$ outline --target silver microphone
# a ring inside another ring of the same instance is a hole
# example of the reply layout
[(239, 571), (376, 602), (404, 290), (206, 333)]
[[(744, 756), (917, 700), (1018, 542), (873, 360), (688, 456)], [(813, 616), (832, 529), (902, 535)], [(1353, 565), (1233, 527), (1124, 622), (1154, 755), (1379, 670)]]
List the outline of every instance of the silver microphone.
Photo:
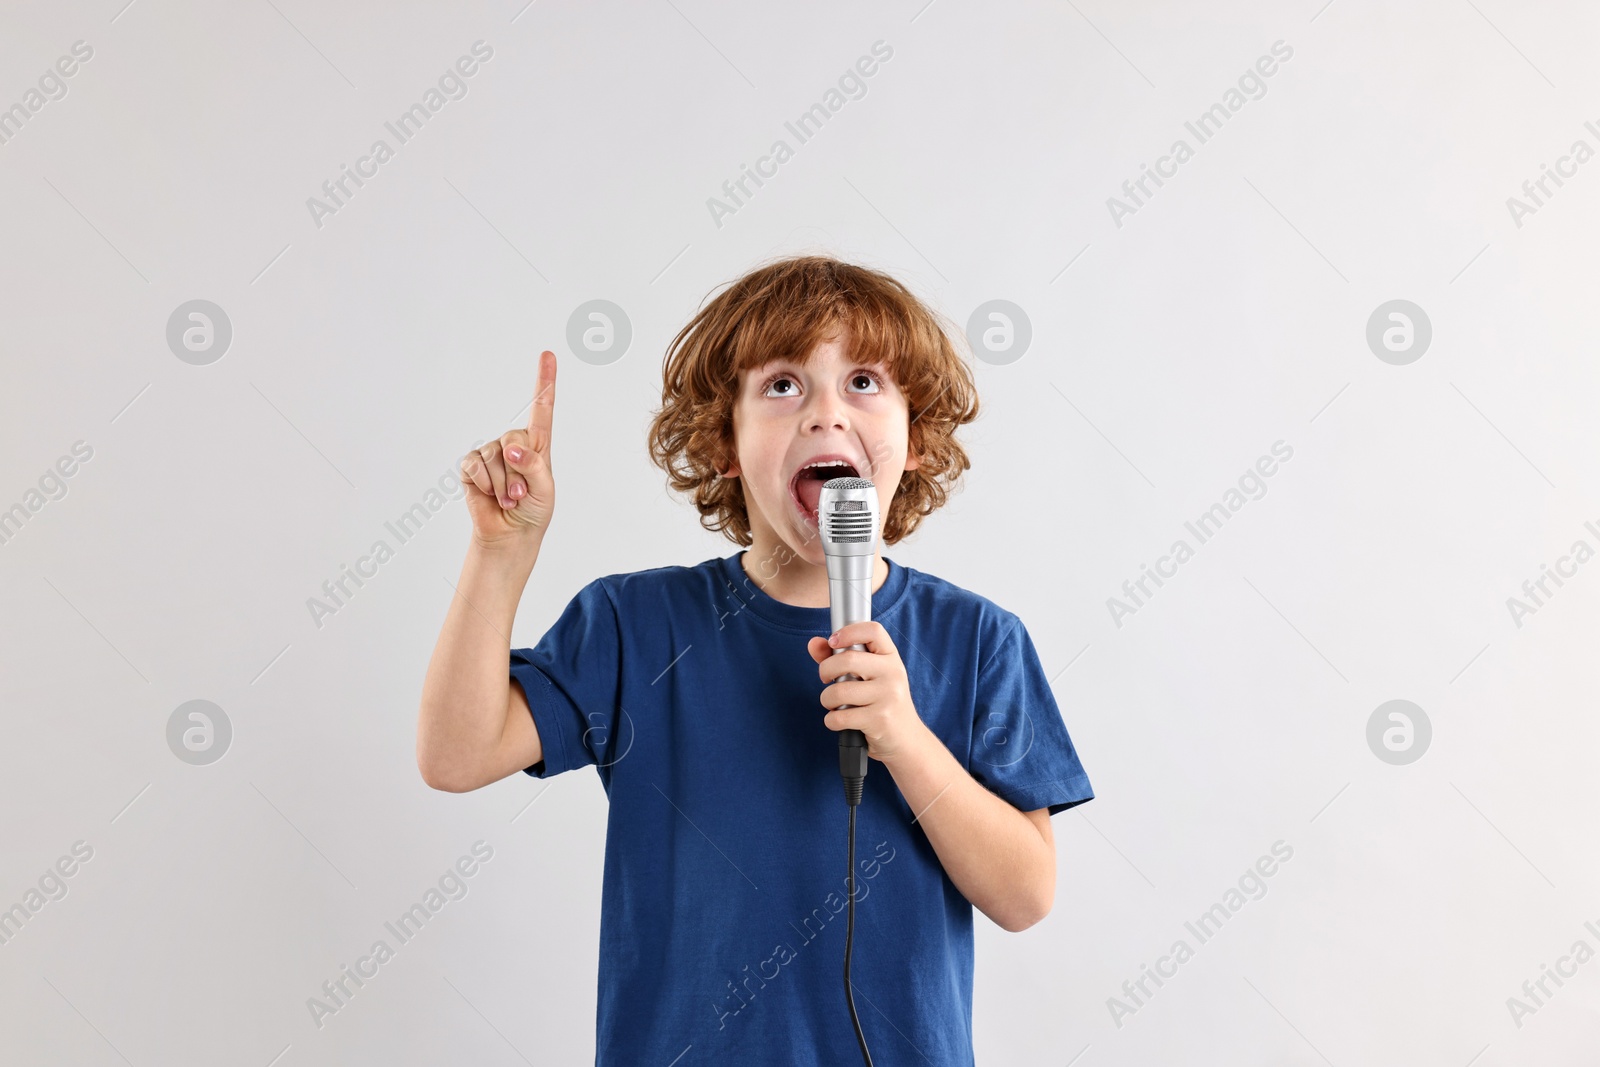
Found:
[[(833, 633), (847, 625), (870, 620), (873, 578), (880, 527), (879, 503), (873, 482), (862, 478), (842, 477), (825, 481), (818, 498), (818, 525), (829, 578), (830, 618)], [(868, 763), (866, 739), (860, 730), (842, 730), (839, 735), (840, 769), (849, 805), (859, 805)], [(855, 643), (846, 648), (859, 651), (866, 647)], [(839, 678), (857, 680), (857, 676), (847, 673)], [(848, 650), (840, 647), (833, 654)]]

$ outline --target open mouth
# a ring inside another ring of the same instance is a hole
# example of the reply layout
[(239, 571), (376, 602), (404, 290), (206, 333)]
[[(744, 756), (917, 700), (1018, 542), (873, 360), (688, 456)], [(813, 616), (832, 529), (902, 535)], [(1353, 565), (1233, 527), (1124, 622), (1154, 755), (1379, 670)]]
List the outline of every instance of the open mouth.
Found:
[(828, 480), (841, 477), (861, 477), (858, 469), (849, 461), (840, 457), (819, 457), (796, 471), (789, 483), (790, 494), (800, 513), (809, 525), (816, 527), (819, 521), (818, 506), (822, 486)]

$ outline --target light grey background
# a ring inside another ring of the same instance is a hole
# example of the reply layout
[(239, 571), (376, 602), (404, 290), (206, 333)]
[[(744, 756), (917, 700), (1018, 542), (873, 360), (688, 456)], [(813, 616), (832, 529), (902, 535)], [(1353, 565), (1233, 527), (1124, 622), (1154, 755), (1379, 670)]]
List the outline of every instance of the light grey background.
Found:
[[(79, 840), (94, 853), (0, 950), (0, 1061), (23, 1064), (589, 1063), (606, 799), (591, 771), (539, 783), (520, 775), (466, 796), (429, 791), (413, 765), (416, 700), (469, 533), (466, 509), (453, 499), (320, 628), (305, 604), (441, 479), (467, 447), (521, 422), (543, 346), (562, 355), (555, 447), (560, 506), (512, 638), (530, 646), (590, 578), (733, 552), (669, 494), (643, 447), (665, 344), (711, 292), (772, 255), (819, 250), (891, 271), (958, 324), (996, 298), (1025, 310), (1033, 340), (1020, 359), (976, 365), (985, 414), (965, 435), (975, 467), (952, 503), (889, 556), (994, 598), (1028, 624), (1099, 797), (1054, 819), (1060, 874), (1054, 913), (1019, 936), (978, 919), (975, 1036), (982, 1064), (1578, 1065), (1600, 1029), (1600, 963), (1590, 961), (1520, 1021), (1506, 1003), (1599, 925), (1594, 639), (1600, 564), (1591, 560), (1518, 626), (1506, 602), (1600, 523), (1595, 241), (1600, 162), (1590, 160), (1519, 224), (1506, 202), (1600, 122), (1600, 16), (1584, 3), (1214, 4), (836, 4), (767, 9), (701, 2), (420, 4), (11, 3), (0, 26), (0, 107), (11, 107), (80, 39), (94, 55), (0, 150), (1, 508), (11, 509), (78, 440), (94, 454), (0, 549), (3, 622), (0, 907), (11, 907)], [(305, 205), (479, 39), (494, 57), (320, 229)], [(305, 1006), (480, 839), (494, 852), (453, 900), (320, 1029)], [(1280, 439), (1294, 455), (1135, 615), (1114, 624), (1107, 604)], [(625, 309), (634, 340), (611, 365), (584, 364), (565, 347), (568, 315), (594, 298)], [(221, 360), (195, 367), (167, 348), (168, 315), (195, 298), (224, 308), (234, 335)], [(1423, 308), (1434, 336), (1420, 360), (1391, 366), (1366, 346), (1367, 318), (1396, 298)], [(1368, 717), (1392, 698), (1424, 708), (1433, 738), (1422, 759), (1396, 767), (1367, 747)], [(233, 728), (223, 759), (191, 766), (167, 747), (168, 717), (188, 700), (214, 701)], [(880, 39), (893, 55), (806, 145), (784, 129)], [(1279, 41), (1294, 53), (1205, 145), (1185, 129)], [(1205, 945), (1185, 930), (1280, 840), (1294, 853)], [(796, 155), (720, 228), (705, 203), (781, 137)], [(1106, 202), (1181, 137), (1196, 154), (1119, 227)], [(1109, 1002), (1181, 937), (1196, 954), (1118, 1026)], [(1007, 552), (972, 551), (999, 530)]]

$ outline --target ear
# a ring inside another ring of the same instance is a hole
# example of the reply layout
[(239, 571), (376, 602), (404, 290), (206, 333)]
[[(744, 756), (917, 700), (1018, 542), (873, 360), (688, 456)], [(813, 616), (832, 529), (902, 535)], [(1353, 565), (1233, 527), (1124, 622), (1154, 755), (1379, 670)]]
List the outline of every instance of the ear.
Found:
[[(729, 446), (723, 453), (718, 465), (721, 477), (728, 479), (738, 478), (741, 473), (741, 469), (731, 446)], [(731, 453), (733, 458), (729, 457)]]
[(919, 454), (918, 447), (919, 443), (915, 434), (908, 435), (906, 458), (904, 468), (905, 472), (915, 470), (922, 465), (923, 457)]

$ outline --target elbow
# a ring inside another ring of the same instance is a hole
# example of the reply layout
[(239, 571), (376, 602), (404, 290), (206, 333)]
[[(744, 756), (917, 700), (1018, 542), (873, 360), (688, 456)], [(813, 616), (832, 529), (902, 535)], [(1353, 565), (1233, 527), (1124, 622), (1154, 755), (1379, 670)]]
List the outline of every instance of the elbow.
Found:
[(460, 772), (459, 768), (453, 768), (447, 763), (424, 755), (419, 749), (417, 756), (417, 767), (424, 783), (434, 790), (453, 793), (464, 793), (476, 788), (479, 783), (470, 782)]
[(437, 772), (430, 773), (424, 769), (422, 774), (423, 780), (430, 788), (439, 791), (458, 794), (470, 792), (480, 788), (483, 783), (458, 777), (442, 775)]
[(453, 781), (446, 776), (440, 773), (439, 769), (419, 759), (418, 764), (418, 770), (425, 784), (435, 790), (450, 792), (460, 792)]
[(1019, 933), (1037, 924), (1047, 917), (1051, 909), (1052, 901), (1046, 900), (1042, 902), (1034, 901), (1025, 907), (1019, 906), (1016, 910), (996, 918), (996, 924), (1009, 933)]
[(1042, 879), (1025, 892), (1020, 892), (1009, 902), (1005, 911), (990, 917), (1004, 930), (1011, 933), (1019, 933), (1043, 921), (1053, 908), (1054, 896), (1054, 872), (1052, 868), (1047, 878)]

